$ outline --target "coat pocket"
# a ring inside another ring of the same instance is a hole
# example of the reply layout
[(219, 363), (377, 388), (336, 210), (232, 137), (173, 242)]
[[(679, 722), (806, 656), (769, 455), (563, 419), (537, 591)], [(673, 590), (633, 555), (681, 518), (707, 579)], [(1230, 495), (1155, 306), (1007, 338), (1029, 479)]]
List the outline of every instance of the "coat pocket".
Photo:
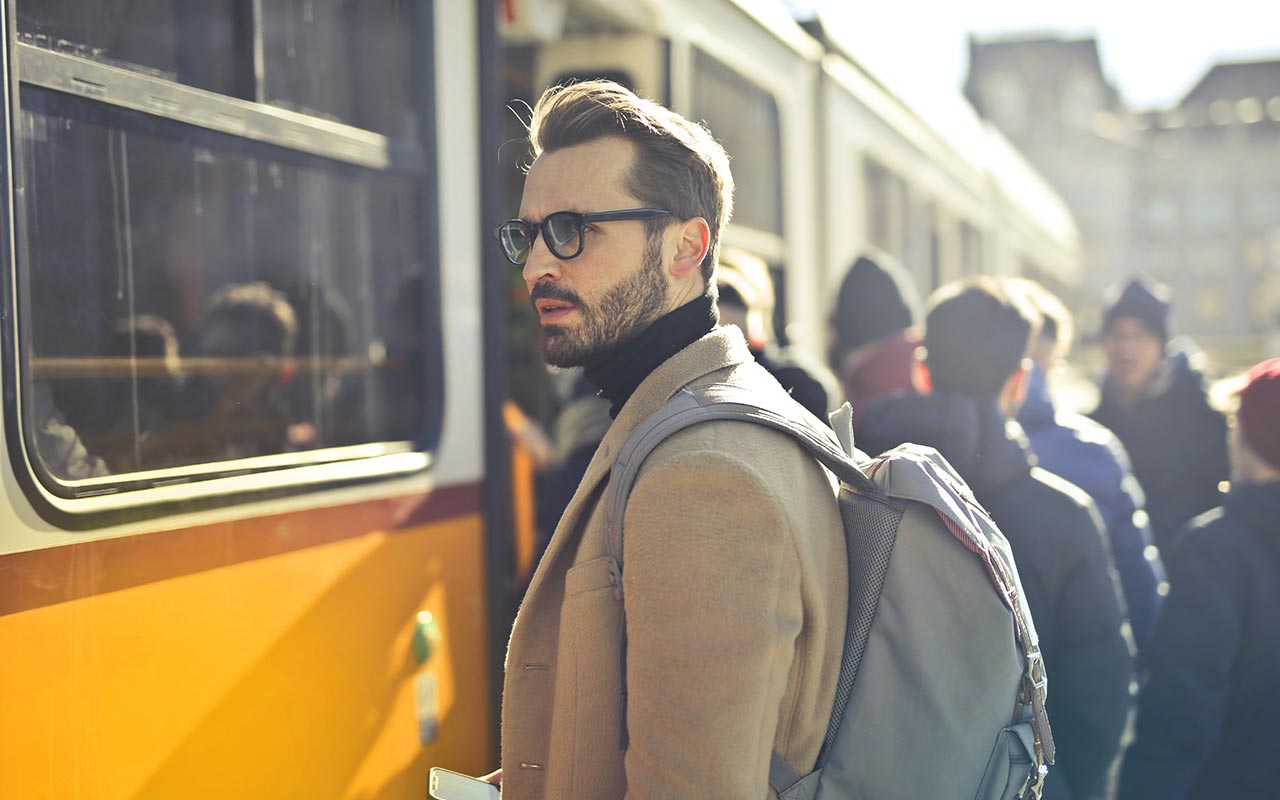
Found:
[(1003, 729), (998, 734), (979, 789), (974, 800), (1014, 800), (1031, 778), (1034, 767), (1034, 731), (1029, 720)]

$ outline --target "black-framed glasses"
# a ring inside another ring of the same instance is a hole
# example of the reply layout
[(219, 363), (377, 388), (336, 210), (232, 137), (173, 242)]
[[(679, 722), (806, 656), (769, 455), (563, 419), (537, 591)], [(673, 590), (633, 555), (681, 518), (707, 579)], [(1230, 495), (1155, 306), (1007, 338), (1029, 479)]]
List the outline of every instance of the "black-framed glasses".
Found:
[(575, 258), (583, 252), (585, 225), (590, 223), (629, 220), (640, 220), (673, 215), (669, 211), (652, 208), (630, 209), (583, 213), (568, 211), (559, 211), (549, 214), (539, 223), (518, 219), (506, 220), (495, 229), (494, 234), (502, 246), (505, 257), (514, 265), (520, 266), (526, 263), (533, 245), (540, 231), (549, 250), (556, 257), (563, 260)]

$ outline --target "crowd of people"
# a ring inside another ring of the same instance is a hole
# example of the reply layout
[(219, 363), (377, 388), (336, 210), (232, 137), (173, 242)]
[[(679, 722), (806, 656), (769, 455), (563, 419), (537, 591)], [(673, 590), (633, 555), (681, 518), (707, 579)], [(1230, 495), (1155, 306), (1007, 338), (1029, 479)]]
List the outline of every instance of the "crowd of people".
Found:
[[(721, 382), (763, 393), (785, 388), (818, 426), (846, 399), (852, 402), (854, 442), (871, 457), (908, 441), (934, 448), (953, 466), (1008, 539), (1035, 624), (1049, 678), (1048, 708), (1057, 754), (1043, 797), (1124, 800), (1271, 796), (1280, 777), (1280, 696), (1267, 677), (1280, 666), (1280, 638), (1270, 616), (1280, 601), (1280, 360), (1264, 361), (1247, 374), (1232, 419), (1211, 404), (1200, 359), (1185, 340), (1171, 338), (1169, 290), (1152, 280), (1133, 276), (1102, 300), (1101, 343), (1108, 363), (1098, 406), (1087, 417), (1056, 407), (1051, 389), (1074, 336), (1071, 316), (1058, 298), (1031, 280), (974, 277), (940, 287), (921, 310), (908, 274), (883, 253), (866, 253), (845, 276), (830, 316), (829, 365), (816, 364), (777, 342), (769, 270), (758, 257), (718, 246), (732, 209), (733, 182), (724, 152), (705, 128), (604, 80), (551, 90), (536, 105), (530, 127), (532, 159), (519, 216), (498, 229), (506, 257), (521, 269), (540, 323), (547, 363), (565, 368), (570, 400), (554, 428), (541, 560), (518, 614), (508, 651), (502, 727), (502, 769), (487, 778), (515, 797), (773, 797), (771, 756), (803, 773), (817, 761), (832, 702), (848, 575), (830, 479), (805, 452), (774, 432), (735, 422), (709, 422), (670, 436), (646, 461), (622, 513), (627, 529), (625, 582), (607, 556), (603, 487), (628, 435), (682, 388)], [(906, 729), (881, 731), (887, 742), (912, 738)], [(901, 725), (929, 725), (929, 720), (903, 715)]]

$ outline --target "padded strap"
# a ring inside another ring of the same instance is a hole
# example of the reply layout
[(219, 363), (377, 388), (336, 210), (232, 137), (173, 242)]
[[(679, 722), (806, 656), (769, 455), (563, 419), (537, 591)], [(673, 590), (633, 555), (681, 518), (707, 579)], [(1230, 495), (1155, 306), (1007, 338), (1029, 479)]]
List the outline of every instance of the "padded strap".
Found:
[(622, 597), (621, 579), (623, 520), (630, 492), (643, 461), (665, 439), (691, 425), (714, 420), (737, 420), (766, 426), (790, 435), (842, 482), (859, 491), (877, 491), (874, 484), (845, 450), (833, 432), (792, 401), (776, 402), (769, 395), (726, 384), (713, 384), (708, 386), (682, 389), (627, 436), (613, 465), (606, 494), (606, 544), (617, 578), (614, 586), (615, 596)]

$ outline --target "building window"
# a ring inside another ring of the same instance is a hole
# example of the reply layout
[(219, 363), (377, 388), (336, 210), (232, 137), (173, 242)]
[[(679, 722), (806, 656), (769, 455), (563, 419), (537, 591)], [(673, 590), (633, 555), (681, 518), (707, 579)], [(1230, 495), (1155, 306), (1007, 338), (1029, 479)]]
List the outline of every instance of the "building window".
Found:
[(874, 159), (867, 156), (863, 162), (866, 209), (866, 222), (868, 239), (872, 245), (901, 261), (906, 263), (907, 217), (907, 195), (905, 181)]
[(256, 19), (245, 4), (210, 5), (157, 2), (18, 2), (20, 86), (14, 172), (20, 365), (26, 400), (24, 430), (39, 475), (51, 492), (72, 497), (421, 449), (439, 414), (440, 353), (428, 333), (438, 322), (434, 304), (435, 263), (427, 233), (434, 215), (421, 81), (429, 80), (425, 4), (386, 0), (357, 4), (269, 4)]

